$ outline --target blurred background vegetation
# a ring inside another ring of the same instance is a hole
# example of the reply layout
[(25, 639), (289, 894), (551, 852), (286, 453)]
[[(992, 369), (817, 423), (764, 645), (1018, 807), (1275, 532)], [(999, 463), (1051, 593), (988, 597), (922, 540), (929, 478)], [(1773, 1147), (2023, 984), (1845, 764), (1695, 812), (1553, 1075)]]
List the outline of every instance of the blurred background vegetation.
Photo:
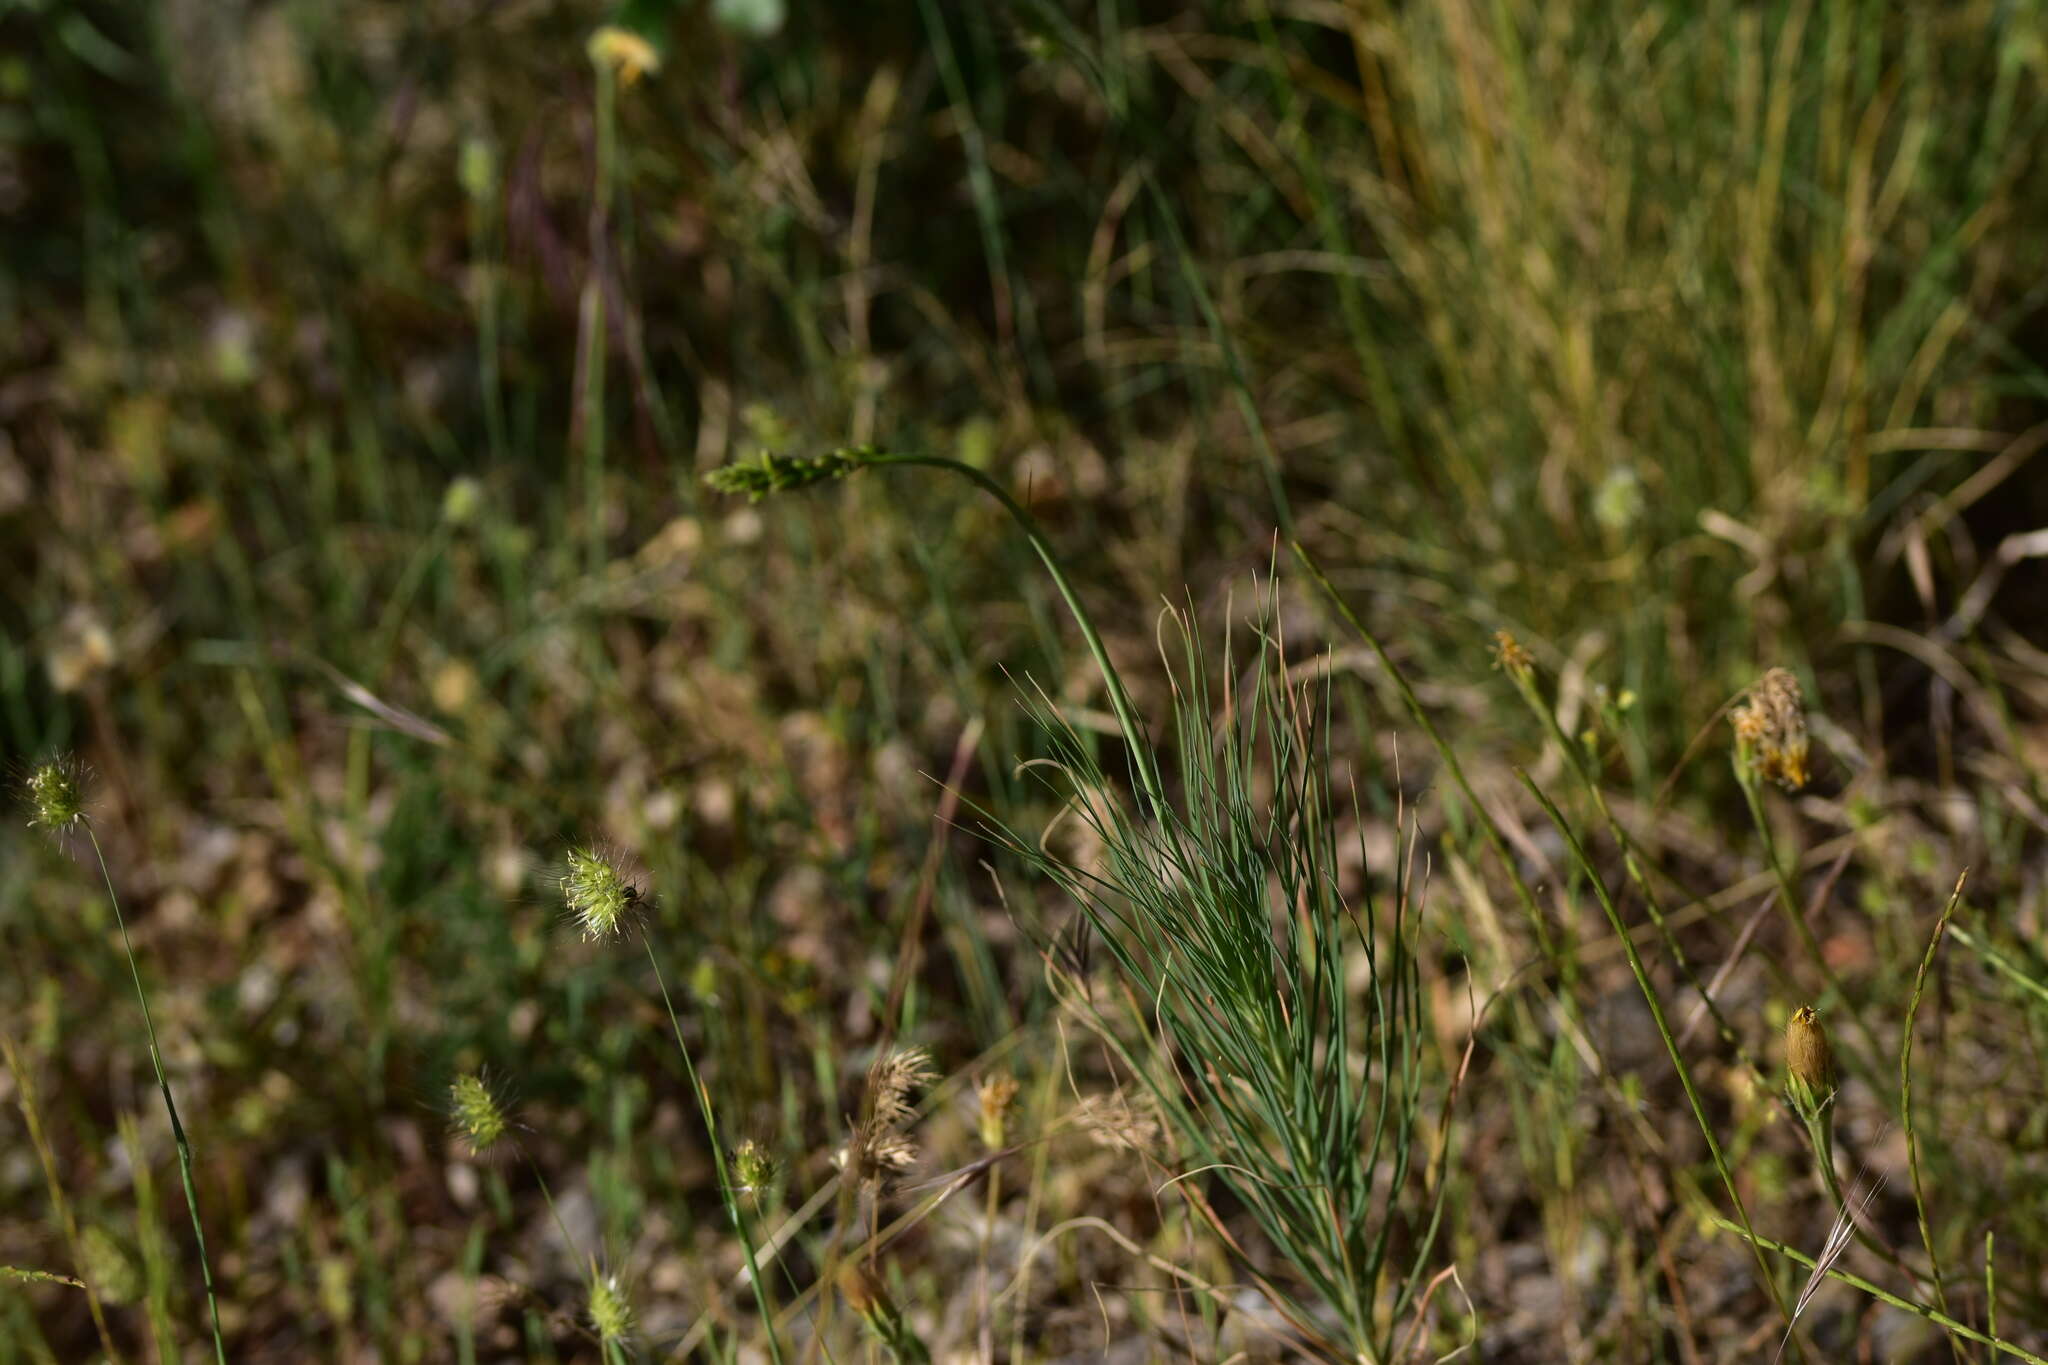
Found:
[[(973, 1159), (972, 1081), (998, 1066), (1022, 1080), (1029, 1148), (1000, 1186), (926, 1218), (890, 1255), (895, 1296), (937, 1353), (959, 1359), (1271, 1359), (1255, 1307), (1190, 1309), (1161, 1262), (1227, 1286), (1243, 1276), (1217, 1231), (1169, 1193), (1170, 1150), (1134, 1161), (1060, 1119), (1118, 1075), (1044, 988), (1072, 909), (995, 853), (943, 784), (1023, 827), (1057, 812), (1017, 765), (1047, 750), (1017, 703), (1026, 677), (1084, 717), (1106, 703), (1058, 601), (996, 506), (886, 471), (756, 507), (710, 495), (701, 474), (733, 458), (868, 442), (961, 458), (1029, 503), (1082, 586), (1144, 711), (1167, 703), (1154, 626), (1167, 601), (1220, 628), (1277, 562), (1290, 649), (1329, 652), (1338, 736), (1359, 789), (1360, 886), (1390, 884), (1405, 812), (1432, 868), (1423, 910), (1444, 1091), (1473, 1022), (1466, 989), (1531, 1002), (1488, 1014), (1457, 1114), (1440, 1287), (1415, 1325), (1419, 1359), (1751, 1360), (1779, 1329), (1745, 1248), (1698, 1217), (1711, 1171), (1599, 914), (1508, 771), (1563, 785), (1559, 753), (1490, 661), (1500, 628), (1531, 650), (1564, 734), (1585, 741), (1618, 816), (1670, 877), (1695, 960), (1731, 970), (1724, 1003), (1762, 1053), (1810, 978), (1772, 917), (1750, 958), (1733, 945), (1771, 879), (1727, 763), (1720, 709), (1773, 664), (1804, 680), (1816, 740), (1813, 786), (1769, 804), (1779, 842), (1803, 858), (1843, 1012), (1895, 1049), (1915, 968), (1957, 873), (1972, 879), (1922, 1015), (1924, 1152), (1952, 1308), (1981, 1326), (1987, 1228), (2005, 1331), (2048, 1341), (2048, 891), (2048, 539), (2048, 18), (2034, 0), (1603, 5), (1349, 0), (850, 5), (182, 0), (145, 4), (13, 0), (0, 17), (0, 738), (10, 764), (75, 749), (97, 772), (96, 822), (129, 914), (198, 1171), (233, 1360), (598, 1359), (577, 1312), (592, 1251), (632, 1285), (643, 1357), (767, 1358), (698, 1114), (641, 954), (577, 944), (546, 873), (570, 839), (609, 838), (645, 866), (652, 935), (723, 1126), (780, 1158), (779, 1223), (822, 1187), (878, 1047), (920, 1041), (946, 1074), (921, 1137), (932, 1170)], [(124, 1351), (183, 1360), (207, 1340), (194, 1260), (110, 914), (84, 863), (12, 821), (0, 840), (0, 1025), (19, 1045), (52, 1151), (48, 1177), (16, 1104), (0, 1120), (0, 1263), (79, 1274), (51, 1190), (65, 1193)], [(1285, 563), (1297, 537), (1391, 651), (1581, 952), (1546, 962), (1390, 681)], [(1789, 1127), (1702, 1032), (1691, 1043), (1767, 1234), (1814, 1247), (1829, 1220)], [(481, 1066), (517, 1090), (531, 1166), (464, 1163), (437, 1113), (454, 1073)], [(0, 1361), (72, 1361), (102, 1349), (77, 1290), (0, 1285)], [(1895, 1246), (1922, 1254), (1883, 1073), (1841, 1103)], [(1948, 1359), (1911, 1317), (1832, 1290), (1808, 1326), (1843, 1359)], [(787, 1307), (826, 1260), (830, 1209), (803, 1219), (775, 1287)], [(649, 44), (643, 73), (588, 47), (608, 22)], [(859, 1352), (829, 1317), (792, 1337)]]

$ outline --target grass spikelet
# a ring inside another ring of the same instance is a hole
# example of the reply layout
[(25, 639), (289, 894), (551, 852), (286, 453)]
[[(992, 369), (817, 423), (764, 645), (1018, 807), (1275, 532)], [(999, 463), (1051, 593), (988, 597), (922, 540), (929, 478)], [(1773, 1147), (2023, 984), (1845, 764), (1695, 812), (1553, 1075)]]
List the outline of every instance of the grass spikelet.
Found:
[(463, 1073), (451, 1084), (448, 1103), (451, 1130), (473, 1159), (483, 1157), (493, 1152), (509, 1135), (511, 1124), (505, 1106), (486, 1079), (479, 1073)]
[(872, 1189), (888, 1176), (905, 1172), (917, 1164), (918, 1145), (899, 1130), (915, 1116), (913, 1096), (938, 1077), (926, 1050), (914, 1047), (891, 1052), (873, 1066), (867, 1079), (863, 1117), (853, 1125), (852, 1139), (834, 1155), (834, 1163), (863, 1188)]
[(566, 856), (566, 869), (559, 878), (560, 895), (586, 941), (610, 940), (622, 935), (643, 896), (622, 855), (604, 846), (588, 845), (570, 848)]
[(24, 785), (30, 813), (29, 826), (62, 833), (86, 819), (86, 791), (89, 773), (85, 766), (73, 756), (67, 754), (45, 761), (30, 773)]
[(608, 1352), (624, 1344), (631, 1336), (634, 1320), (632, 1306), (618, 1275), (600, 1272), (594, 1263), (591, 1268), (586, 1305), (586, 1312), (592, 1329)]
[(816, 484), (837, 481), (876, 462), (879, 452), (865, 446), (837, 449), (815, 457), (782, 456), (763, 449), (753, 461), (736, 462), (710, 471), (705, 477), (706, 485), (723, 494), (743, 494), (754, 502), (778, 493), (800, 490)]
[(913, 1114), (911, 1101), (915, 1094), (938, 1077), (925, 1049), (913, 1047), (892, 1052), (879, 1065), (869, 1083), (872, 1119), (877, 1124), (893, 1126), (907, 1121)]
[(1813, 1262), (1810, 1274), (1794, 1302), (1786, 1331), (1774, 1360), (1782, 1359), (1786, 1345), (1790, 1342), (1798, 1320), (1812, 1303), (1830, 1270), (1846, 1251), (1855, 1236), (1856, 1222), (1882, 1187), (1882, 1178), (1864, 1184), (1860, 1193), (1853, 1189), (1841, 1206)]

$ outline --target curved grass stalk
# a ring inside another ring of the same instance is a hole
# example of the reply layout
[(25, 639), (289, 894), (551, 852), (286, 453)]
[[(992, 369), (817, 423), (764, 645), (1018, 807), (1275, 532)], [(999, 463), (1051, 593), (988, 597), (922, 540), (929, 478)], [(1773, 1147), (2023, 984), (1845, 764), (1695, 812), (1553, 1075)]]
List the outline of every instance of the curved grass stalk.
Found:
[(206, 1296), (217, 1365), (227, 1365), (215, 1287), (195, 1187), (191, 1146), (181, 1121), (164, 1070), (149, 1005), (130, 937), (105, 857), (89, 821), (80, 822), (91, 845), (103, 877), (119, 929), (146, 1030), (147, 1050), (169, 1119), (177, 1153), (184, 1196), (193, 1229)]

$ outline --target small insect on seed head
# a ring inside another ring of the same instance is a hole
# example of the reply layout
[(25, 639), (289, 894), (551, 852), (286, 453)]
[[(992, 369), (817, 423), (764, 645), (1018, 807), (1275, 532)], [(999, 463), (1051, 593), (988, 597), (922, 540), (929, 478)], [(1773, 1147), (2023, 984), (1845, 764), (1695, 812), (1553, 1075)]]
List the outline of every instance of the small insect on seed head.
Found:
[(569, 850), (559, 884), (564, 902), (586, 940), (609, 939), (622, 933), (632, 912), (639, 906), (643, 897), (620, 856), (598, 847), (574, 847)]
[(30, 825), (55, 832), (67, 830), (85, 819), (85, 791), (88, 774), (83, 764), (70, 755), (60, 755), (39, 765), (31, 771), (24, 785), (30, 812)]

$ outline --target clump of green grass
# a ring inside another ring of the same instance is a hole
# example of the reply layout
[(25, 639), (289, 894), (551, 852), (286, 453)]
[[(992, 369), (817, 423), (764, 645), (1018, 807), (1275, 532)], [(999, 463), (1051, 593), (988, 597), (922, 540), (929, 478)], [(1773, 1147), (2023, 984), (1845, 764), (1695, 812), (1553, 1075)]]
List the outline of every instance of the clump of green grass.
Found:
[[(758, 496), (808, 487), (880, 465), (917, 465), (960, 473), (996, 494), (1040, 553), (1094, 653), (1119, 723), (1136, 802), (1123, 801), (1097, 750), (1043, 693), (1031, 706), (1056, 755), (1047, 770), (1065, 806), (1093, 832), (1102, 854), (1093, 867), (1066, 862), (997, 818), (1002, 842), (1078, 903), (1120, 969), (1122, 997), (1148, 1046), (1123, 1058), (1167, 1119), (1193, 1174), (1213, 1174), (1244, 1206), (1312, 1293), (1260, 1276), (1260, 1282), (1301, 1336), (1368, 1361), (1385, 1361), (1424, 1281), (1444, 1189), (1417, 1197), (1426, 1023), (1414, 948), (1415, 908), (1404, 876), (1390, 914), (1341, 893), (1337, 839), (1343, 808), (1331, 784), (1328, 696), (1294, 678), (1270, 611), (1257, 621), (1250, 681), (1212, 697), (1209, 663), (1192, 620), (1176, 616), (1183, 652), (1174, 678), (1171, 762), (1139, 719), (1086, 611), (1031, 517), (982, 474), (952, 461), (860, 449), (808, 460), (769, 456), (710, 475), (714, 488)], [(1370, 983), (1368, 1008), (1353, 1006), (1346, 964), (1359, 955)], [(1102, 1037), (1121, 1050), (1120, 1030), (1101, 1020)], [(1221, 666), (1226, 679), (1238, 665), (1226, 645)]]

